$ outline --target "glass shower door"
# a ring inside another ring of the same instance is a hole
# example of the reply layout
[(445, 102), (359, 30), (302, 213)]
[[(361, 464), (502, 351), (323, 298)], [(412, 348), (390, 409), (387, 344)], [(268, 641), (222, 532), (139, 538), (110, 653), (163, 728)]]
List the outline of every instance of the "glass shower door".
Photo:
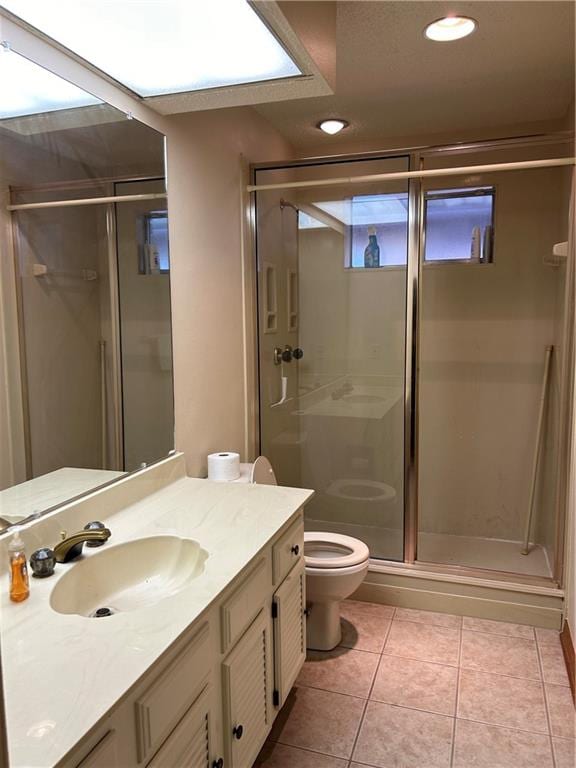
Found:
[[(317, 492), (306, 508), (305, 528), (351, 535), (366, 542), (374, 558), (403, 560), (404, 526), (404, 403), (406, 289), (408, 234), (408, 189), (405, 181), (374, 184), (359, 183), (257, 192), (256, 206), (258, 278), (260, 409), (260, 451), (271, 459), (280, 484), (312, 488)], [(322, 164), (256, 171), (256, 184), (268, 184), (409, 170), (408, 157)]]
[[(566, 241), (570, 170), (555, 167), (429, 180), (424, 184), (426, 238), (422, 249), (419, 402), (419, 516), (418, 559), (423, 562), (549, 578), (553, 576), (557, 531), (556, 502), (560, 413), (559, 400), (566, 263), (553, 257), (553, 244)], [(466, 165), (531, 159), (527, 150), (509, 150), (466, 157)], [(434, 159), (433, 163), (462, 165), (461, 154)], [(524, 546), (530, 508), (532, 512), (528, 547)], [(557, 147), (549, 147), (552, 158), (561, 154)]]

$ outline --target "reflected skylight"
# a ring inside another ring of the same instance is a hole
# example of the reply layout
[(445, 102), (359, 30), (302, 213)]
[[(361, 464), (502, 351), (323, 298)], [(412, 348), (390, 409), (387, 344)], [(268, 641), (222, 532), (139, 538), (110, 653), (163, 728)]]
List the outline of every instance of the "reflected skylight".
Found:
[(408, 197), (407, 193), (393, 193), (389, 194), (359, 196), (341, 200), (319, 202), (315, 202), (314, 205), (347, 225), (368, 225), (403, 222), (407, 219)]
[(302, 73), (279, 42), (245, 0), (116, 0), (109, 2), (92, 0), (0, 0), (5, 8), (142, 96), (149, 96), (198, 90), (295, 76)]
[(327, 228), (328, 225), (315, 218), (306, 212), (300, 211), (298, 213), (298, 229), (312, 229)]
[(0, 56), (0, 119), (4, 119), (50, 112), (103, 103), (81, 89), (15, 53), (10, 51), (1, 51)]

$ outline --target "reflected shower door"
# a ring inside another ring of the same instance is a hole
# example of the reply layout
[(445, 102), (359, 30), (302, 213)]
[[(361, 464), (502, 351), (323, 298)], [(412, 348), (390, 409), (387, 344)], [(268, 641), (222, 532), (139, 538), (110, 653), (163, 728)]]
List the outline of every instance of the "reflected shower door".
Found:
[[(344, 185), (257, 192), (256, 205), (258, 276), (260, 418), (261, 452), (269, 457), (281, 484), (312, 488), (317, 492), (305, 510), (306, 529), (331, 531), (356, 537), (368, 544), (372, 557), (402, 560), (404, 535), (404, 441), (405, 335), (408, 228), (408, 187), (405, 181), (374, 184), (358, 183)], [(332, 163), (256, 171), (256, 184), (269, 184), (409, 170), (408, 157)]]
[[(160, 200), (129, 202), (116, 205), (117, 251), (122, 383), (124, 464), (127, 472), (166, 455), (174, 448), (174, 438), (169, 257), (166, 201)], [(115, 183), (116, 195), (160, 193), (165, 191), (164, 180)]]

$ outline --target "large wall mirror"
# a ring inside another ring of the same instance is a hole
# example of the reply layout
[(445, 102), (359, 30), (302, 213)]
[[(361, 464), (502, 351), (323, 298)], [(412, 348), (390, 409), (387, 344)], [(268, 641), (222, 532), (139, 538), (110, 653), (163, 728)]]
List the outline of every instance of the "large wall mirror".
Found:
[(0, 531), (167, 455), (174, 446), (173, 391), (170, 310), (170, 268), (163, 136), (14, 52), (0, 52), (0, 324)]

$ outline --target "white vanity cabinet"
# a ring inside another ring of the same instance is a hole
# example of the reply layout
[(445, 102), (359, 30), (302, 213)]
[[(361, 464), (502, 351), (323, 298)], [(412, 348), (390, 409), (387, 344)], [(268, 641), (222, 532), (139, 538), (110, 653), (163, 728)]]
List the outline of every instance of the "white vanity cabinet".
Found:
[(274, 594), (272, 610), (273, 623), (274, 663), (274, 683), (273, 702), (276, 707), (282, 707), (305, 660), (306, 654), (306, 635), (305, 612), (306, 608), (305, 589), (305, 575), (304, 560), (301, 558)]
[(226, 765), (235, 768), (247, 767), (252, 765), (271, 727), (274, 718), (271, 682), (272, 677), (271, 626), (270, 617), (264, 608), (222, 664), (223, 704), (225, 747), (227, 757)]
[(243, 570), (215, 602), (144, 676), (131, 693), (58, 764), (58, 768), (251, 768), (305, 660), (305, 579), (303, 549), (303, 521), (301, 511)]

